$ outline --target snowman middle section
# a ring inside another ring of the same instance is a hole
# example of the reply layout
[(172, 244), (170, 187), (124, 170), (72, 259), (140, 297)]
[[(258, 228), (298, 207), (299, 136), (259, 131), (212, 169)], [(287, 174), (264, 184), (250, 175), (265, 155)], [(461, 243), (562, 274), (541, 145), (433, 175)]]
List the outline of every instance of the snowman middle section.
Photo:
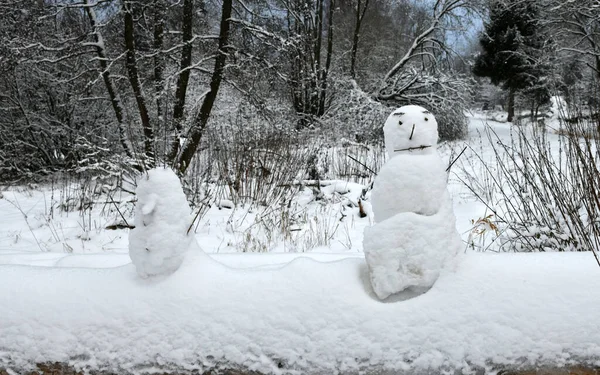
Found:
[(446, 175), (444, 163), (436, 151), (435, 153), (420, 155), (413, 155), (409, 153), (395, 156), (391, 159), (381, 168), (375, 181), (371, 196), (371, 200), (375, 223), (379, 223), (399, 213), (406, 212), (412, 212), (422, 215), (431, 216), (439, 211), (444, 200), (446, 189)]

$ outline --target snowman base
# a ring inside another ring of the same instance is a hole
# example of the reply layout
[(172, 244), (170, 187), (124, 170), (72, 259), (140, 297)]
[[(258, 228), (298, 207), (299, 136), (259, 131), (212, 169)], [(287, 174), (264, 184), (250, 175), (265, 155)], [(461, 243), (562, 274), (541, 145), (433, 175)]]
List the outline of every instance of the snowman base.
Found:
[(421, 215), (411, 212), (400, 213), (365, 230), (364, 243), (365, 254), (372, 288), (379, 299), (385, 299), (392, 295), (405, 291), (409, 289), (416, 292), (415, 296), (424, 292), (431, 288), (437, 279), (448, 257), (455, 255), (460, 247), (460, 239), (455, 229), (455, 220), (452, 212), (451, 201), (445, 197), (443, 206), (438, 213), (429, 216)]

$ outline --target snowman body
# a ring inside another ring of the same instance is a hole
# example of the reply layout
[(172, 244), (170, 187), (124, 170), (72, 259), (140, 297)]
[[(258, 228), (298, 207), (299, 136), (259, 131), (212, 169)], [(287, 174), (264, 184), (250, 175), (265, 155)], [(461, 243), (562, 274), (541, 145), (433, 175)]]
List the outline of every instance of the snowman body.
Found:
[(378, 297), (382, 299), (409, 288), (428, 288), (432, 286), (449, 256), (456, 254), (461, 242), (455, 228), (455, 219), (450, 198), (446, 188), (447, 180), (446, 168), (436, 149), (438, 134), (436, 118), (422, 107), (412, 105), (398, 108), (388, 118), (384, 126), (385, 143), (389, 158), (388, 162), (382, 167), (375, 181), (371, 196), (375, 225), (366, 229), (363, 244), (372, 286)]
[(436, 150), (438, 135), (437, 123), (435, 118), (429, 111), (419, 106), (412, 105), (399, 108), (390, 114), (383, 128), (386, 149), (388, 154), (388, 161), (381, 169), (375, 181), (371, 196), (373, 210), (376, 222), (381, 222), (401, 212), (412, 212), (428, 216), (437, 213), (441, 206), (443, 194), (446, 190), (446, 178), (445, 168), (441, 159)]
[(189, 228), (192, 221), (190, 208), (178, 177), (172, 170), (164, 168), (157, 168), (149, 171), (139, 179), (136, 190), (137, 202), (135, 210), (135, 228), (130, 231), (129, 238), (129, 254), (138, 274), (144, 278), (155, 276), (171, 274), (179, 268), (183, 261), (186, 253), (194, 241), (193, 231), (189, 232)]

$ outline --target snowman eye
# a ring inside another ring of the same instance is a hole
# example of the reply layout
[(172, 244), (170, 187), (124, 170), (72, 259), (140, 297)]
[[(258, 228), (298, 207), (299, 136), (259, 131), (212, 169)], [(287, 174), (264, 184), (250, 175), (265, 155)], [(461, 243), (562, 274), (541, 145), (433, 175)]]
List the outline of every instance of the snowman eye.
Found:
[(424, 118), (426, 122), (427, 121), (430, 120), (426, 117)]
[(399, 121), (398, 124), (399, 125), (401, 126), (402, 124), (403, 126), (403, 122), (401, 121)]

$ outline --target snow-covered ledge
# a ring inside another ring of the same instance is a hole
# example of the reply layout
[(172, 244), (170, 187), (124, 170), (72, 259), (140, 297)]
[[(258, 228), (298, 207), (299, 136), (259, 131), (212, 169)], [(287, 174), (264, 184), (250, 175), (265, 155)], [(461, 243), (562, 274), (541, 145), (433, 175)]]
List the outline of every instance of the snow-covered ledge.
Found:
[(424, 294), (404, 301), (379, 302), (370, 289), (364, 258), (358, 256), (326, 263), (301, 256), (285, 265), (276, 266), (278, 256), (260, 254), (264, 266), (237, 270), (217, 262), (225, 256), (209, 259), (199, 251), (190, 251), (180, 269), (166, 278), (140, 279), (132, 265), (109, 269), (50, 268), (8, 265), (0, 266), (0, 373), (20, 373), (40, 363), (60, 362), (78, 369), (124, 374), (155, 372), (180, 373), (196, 370), (201, 373), (216, 368), (244, 369), (267, 373), (322, 374), (388, 371), (412, 373), (529, 368), (539, 366), (561, 367), (575, 364), (600, 365), (600, 270), (589, 253), (524, 254), (468, 254), (454, 270), (442, 275), (431, 290)]

